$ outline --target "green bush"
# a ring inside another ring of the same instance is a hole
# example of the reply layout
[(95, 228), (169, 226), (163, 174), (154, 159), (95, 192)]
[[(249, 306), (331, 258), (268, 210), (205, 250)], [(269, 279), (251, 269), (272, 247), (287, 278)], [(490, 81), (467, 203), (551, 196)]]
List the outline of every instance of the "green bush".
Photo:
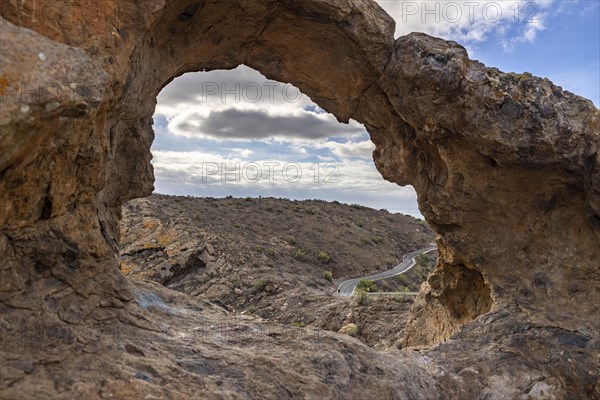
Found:
[(297, 249), (295, 253), (294, 253), (292, 257), (297, 260), (300, 261), (304, 261), (306, 257), (306, 255), (304, 251), (300, 249)]
[(270, 282), (269, 278), (263, 278), (256, 282), (256, 283), (253, 288), (253, 292), (258, 293), (262, 293), (270, 283)]
[(382, 237), (378, 236), (371, 236), (371, 241), (376, 244), (379, 244), (384, 242), (384, 239)]
[(345, 333), (350, 336), (355, 337), (358, 335), (358, 328), (355, 323), (351, 323), (342, 328)]
[(357, 336), (358, 332), (358, 327), (355, 326), (348, 329), (347, 330), (347, 334), (353, 337)]
[(321, 251), (318, 256), (319, 261), (324, 264), (329, 263), (331, 260), (331, 256), (325, 251)]
[(397, 263), (397, 259), (391, 256), (387, 256), (385, 260), (385, 265), (390, 266), (396, 265)]
[(274, 257), (276, 253), (274, 248), (272, 247), (271, 247), (266, 250), (266, 254), (271, 257)]
[(297, 241), (295, 237), (291, 236), (290, 235), (287, 239), (288, 244), (293, 245), (297, 244)]
[(377, 286), (374, 281), (365, 279), (364, 278), (359, 281), (359, 282), (357, 286), (357, 290), (363, 290), (366, 292), (377, 292)]
[(430, 261), (431, 263), (431, 259), (427, 254), (423, 253), (421, 253), (417, 256), (416, 261), (419, 264), (423, 264), (427, 265)]
[(359, 289), (356, 290), (356, 300), (358, 305), (363, 305), (363, 306), (368, 304), (368, 293), (364, 290), (359, 288)]
[(323, 274), (324, 279), (325, 279), (330, 282), (333, 282), (332, 273), (331, 271), (324, 271)]
[(295, 321), (290, 324), (293, 326), (299, 328), (303, 328), (307, 325), (305, 323), (297, 321)]
[(399, 275), (396, 275), (396, 279), (399, 284), (405, 286), (408, 284), (408, 280), (405, 275), (401, 274), (397, 274)]
[(418, 264), (413, 267), (414, 273), (416, 276), (420, 281), (423, 281), (427, 278), (428, 274), (428, 273), (425, 266), (421, 264)]
[(372, 245), (373, 243), (370, 238), (364, 238), (363, 237), (362, 242), (367, 245)]

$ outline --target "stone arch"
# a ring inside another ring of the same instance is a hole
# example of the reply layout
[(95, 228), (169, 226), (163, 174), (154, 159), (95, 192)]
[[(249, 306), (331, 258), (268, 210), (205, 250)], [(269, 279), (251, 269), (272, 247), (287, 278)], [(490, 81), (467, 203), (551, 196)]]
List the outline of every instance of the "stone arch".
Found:
[[(472, 318), (488, 310), (493, 297), (495, 309), (514, 307), (530, 320), (588, 333), (596, 330), (589, 318), (597, 309), (585, 299), (592, 286), (580, 282), (596, 273), (599, 250), (598, 110), (588, 101), (563, 91), (546, 80), (522, 75), (505, 74), (468, 59), (465, 49), (457, 44), (416, 33), (393, 40), (394, 22), (370, 0), (326, 1), (155, 1), (143, 3), (125, 2), (104, 11), (75, 8), (72, 15), (80, 21), (94, 21), (88, 25), (55, 23), (62, 17), (49, 5), (40, 5), (48, 17), (42, 20), (22, 19), (22, 12), (10, 5), (3, 11), (2, 38), (6, 60), (1, 67), (9, 82), (55, 82), (55, 92), (42, 99), (10, 98), (2, 113), (3, 136), (0, 193), (4, 285), (10, 293), (32, 297), (41, 309), (44, 301), (30, 291), (42, 277), (54, 277), (87, 297), (86, 308), (109, 296), (131, 299), (126, 283), (116, 271), (116, 249), (119, 208), (124, 201), (151, 193), (153, 177), (150, 162), (151, 118), (158, 92), (173, 78), (189, 71), (232, 68), (243, 63), (273, 79), (294, 84), (342, 122), (352, 118), (364, 124), (376, 145), (374, 161), (386, 180), (415, 186), (423, 214), (438, 235), (441, 265), (421, 296), (424, 313), (416, 314), (411, 326), (433, 332), (429, 338), (407, 344), (433, 344), (458, 330), (462, 320), (440, 329), (435, 320), (466, 297), (492, 296), (467, 313)], [(456, 278), (471, 276), (486, 290), (454, 294)], [(22, 63), (33, 66), (23, 71)], [(62, 302), (76, 302), (72, 296)]]
[[(149, 118), (155, 110), (153, 100), (162, 88), (175, 77), (184, 73), (217, 69), (232, 69), (243, 63), (255, 69), (270, 79), (293, 84), (324, 109), (334, 114), (339, 121), (347, 122), (351, 117), (364, 124), (378, 148), (375, 153), (390, 145), (381, 145), (381, 136), (388, 137), (392, 131), (400, 131), (402, 136), (416, 136), (413, 127), (406, 123), (389, 102), (380, 82), (393, 51), (394, 22), (373, 3), (360, 1), (343, 4), (314, 3), (308, 9), (294, 3), (208, 2), (170, 8), (156, 24), (134, 56), (140, 60), (131, 74), (136, 77), (123, 94), (123, 104), (133, 104), (134, 108), (125, 114), (140, 114), (142, 108), (138, 99), (149, 99), (144, 118)], [(425, 323), (431, 336), (428, 341), (408, 340), (407, 344), (431, 344), (446, 338), (462, 324), (489, 310), (492, 302), (488, 285), (471, 282), (470, 280), (484, 281), (475, 265), (468, 270), (461, 263), (453, 274), (469, 281), (465, 286), (478, 289), (465, 292), (448, 300), (443, 296), (436, 298), (432, 312), (417, 314), (412, 326), (421, 331)], [(405, 165), (392, 171), (392, 178), (402, 184), (412, 183), (413, 179), (402, 177)], [(444, 325), (430, 325), (429, 318), (440, 319), (438, 313), (448, 320)], [(128, 153), (122, 157), (131, 159), (130, 144), (118, 147)], [(439, 168), (440, 162), (428, 162), (428, 168)], [(159, 67), (148, 69), (148, 65), (157, 64), (152, 60), (162, 60)], [(407, 145), (396, 138), (392, 146)], [(466, 57), (465, 50), (456, 46), (457, 52)], [(379, 18), (371, 20), (367, 16), (376, 12)], [(464, 313), (448, 312), (457, 308), (463, 309)], [(416, 168), (422, 168), (417, 161), (413, 161)], [(352, 24), (343, 21), (350, 16)], [(398, 155), (392, 153), (389, 158), (396, 159)], [(220, 28), (207, 31), (207, 26)], [(443, 173), (435, 173), (438, 181)], [(485, 297), (481, 302), (471, 299)], [(411, 152), (419, 151), (412, 146)], [(308, 47), (306, 43), (317, 45)]]

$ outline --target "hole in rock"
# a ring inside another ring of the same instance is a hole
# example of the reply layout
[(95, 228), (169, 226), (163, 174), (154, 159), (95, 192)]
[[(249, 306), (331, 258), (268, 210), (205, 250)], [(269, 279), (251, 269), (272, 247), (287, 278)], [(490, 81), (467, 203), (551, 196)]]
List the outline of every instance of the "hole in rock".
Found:
[[(355, 121), (343, 125), (292, 85), (269, 80), (253, 69), (241, 66), (233, 70), (189, 73), (174, 80), (160, 92), (154, 118), (155, 140), (152, 147), (156, 191), (150, 198), (135, 200), (124, 206), (122, 225), (122, 270), (130, 276), (155, 280), (170, 288), (194, 295), (201, 295), (235, 312), (260, 316), (297, 327), (309, 325), (337, 331), (352, 323), (359, 327), (354, 333), (367, 343), (375, 343), (377, 337), (385, 336), (388, 344), (396, 340), (399, 330), (396, 324), (381, 328), (377, 321), (407, 315), (415, 294), (435, 265), (436, 253), (422, 254), (408, 272), (372, 282), (369, 278), (360, 285), (364, 291), (383, 293), (363, 299), (339, 296), (337, 290), (340, 283), (347, 279), (389, 270), (402, 263), (403, 254), (432, 246), (435, 237), (418, 211), (415, 190), (385, 181), (375, 167), (372, 157), (373, 145), (364, 127)], [(357, 312), (363, 306), (372, 307), (373, 313)]]
[(354, 121), (344, 125), (291, 85), (270, 80), (245, 65), (230, 71), (222, 70), (186, 74), (176, 79), (163, 89), (159, 96), (153, 126), (156, 136), (152, 147), (156, 193), (179, 195), (225, 197), (231, 195), (235, 197), (273, 196), (299, 200), (316, 199), (362, 205), (377, 209), (385, 209), (421, 218), (414, 190), (410, 187), (402, 187), (384, 180), (374, 166), (372, 154), (374, 147), (364, 126)]

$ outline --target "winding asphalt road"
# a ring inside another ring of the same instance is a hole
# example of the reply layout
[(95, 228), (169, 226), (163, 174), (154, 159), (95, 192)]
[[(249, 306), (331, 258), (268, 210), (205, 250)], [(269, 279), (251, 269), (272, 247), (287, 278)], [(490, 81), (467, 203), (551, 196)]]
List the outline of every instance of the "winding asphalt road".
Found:
[(376, 280), (390, 277), (407, 271), (415, 265), (415, 257), (422, 253), (428, 253), (436, 250), (435, 246), (414, 251), (403, 256), (403, 261), (398, 265), (392, 269), (386, 271), (371, 275), (350, 279), (342, 282), (338, 287), (338, 295), (347, 297), (351, 296), (354, 290), (361, 279)]

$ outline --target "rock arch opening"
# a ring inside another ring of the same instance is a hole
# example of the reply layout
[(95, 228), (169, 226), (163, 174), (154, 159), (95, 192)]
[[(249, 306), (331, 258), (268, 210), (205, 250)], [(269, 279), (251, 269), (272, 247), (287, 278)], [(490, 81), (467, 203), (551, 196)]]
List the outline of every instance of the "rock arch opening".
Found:
[(161, 90), (153, 118), (154, 139), (152, 149), (156, 193), (220, 197), (231, 195), (238, 197), (276, 197), (300, 200), (317, 199), (362, 205), (421, 217), (413, 187), (402, 187), (383, 180), (373, 164), (372, 153), (375, 147), (363, 125), (351, 119), (348, 125), (340, 123), (292, 85), (269, 80), (255, 70), (242, 65), (232, 70), (219, 70), (184, 74)]
[[(451, 161), (445, 151), (442, 138), (453, 132), (439, 125), (426, 122), (428, 112), (413, 107), (417, 103), (451, 101), (452, 92), (458, 89), (457, 83), (466, 72), (466, 50), (450, 42), (432, 42), (418, 35), (405, 39), (407, 47), (415, 46), (415, 52), (442, 51), (448, 59), (442, 64), (430, 63), (431, 72), (456, 74), (453, 81), (432, 83), (419, 77), (396, 80), (392, 76), (400, 70), (408, 72), (409, 66), (419, 72), (419, 67), (399, 59), (392, 65), (389, 60), (402, 57), (394, 48), (401, 43), (402, 39), (395, 44), (393, 38), (394, 22), (386, 17), (376, 23), (365, 21), (351, 27), (325, 24), (317, 15), (333, 13), (333, 20), (342, 19), (356, 11), (355, 5), (332, 6), (327, 4), (312, 5), (309, 18), (291, 5), (279, 3), (272, 9), (264, 4), (246, 3), (242, 6), (202, 3), (192, 18), (180, 19), (174, 8), (164, 14), (139, 50), (138, 57), (154, 66), (146, 70), (140, 63), (138, 74), (146, 75), (144, 79), (133, 79), (125, 94), (135, 99), (148, 98), (149, 87), (155, 88), (149, 96), (156, 96), (165, 83), (186, 72), (231, 69), (243, 64), (255, 69), (270, 79), (293, 84), (305, 93), (317, 104), (344, 123), (354, 119), (365, 125), (376, 148), (373, 154), (376, 166), (385, 179), (403, 185), (421, 185), (421, 211), (434, 227), (439, 226), (441, 235), (458, 230), (459, 225), (452, 221), (455, 210), (436, 209), (444, 199), (432, 199), (444, 191), (450, 180), (460, 179), (462, 171), (452, 172), (448, 165)], [(425, 87), (414, 89), (414, 93), (430, 89), (429, 84), (449, 87), (442, 99), (424, 99), (405, 105), (406, 99), (415, 95), (402, 89), (398, 94), (398, 85), (415, 86), (420, 79)], [(482, 292), (466, 292), (465, 297), (488, 296), (484, 307), (475, 307), (465, 314), (473, 318), (488, 310), (492, 303), (487, 282)], [(434, 303), (441, 308), (453, 307), (452, 302), (458, 297), (440, 297)], [(451, 263), (461, 272), (464, 265), (472, 265), (467, 272), (479, 271), (478, 262)], [(382, 13), (377, 5), (369, 2), (364, 4), (369, 12)], [(455, 331), (466, 320), (462, 314), (455, 319), (459, 322), (449, 324)], [(148, 102), (145, 114), (149, 116), (154, 110), (154, 103)], [(423, 315), (416, 324), (432, 326)], [(364, 35), (366, 42), (358, 42), (348, 38)], [(139, 114), (144, 107), (136, 102), (135, 112)], [(446, 330), (438, 339), (447, 338), (450, 331)], [(205, 30), (209, 26), (220, 26), (214, 30)], [(158, 66), (151, 60), (164, 60)], [(147, 187), (151, 185), (152, 176), (148, 176)], [(445, 243), (438, 239), (438, 246), (443, 247)], [(276, 20), (265, 17), (277, 14)], [(457, 272), (456, 276), (472, 276)], [(312, 43), (309, 52), (305, 44)], [(456, 314), (443, 312), (448, 317)], [(297, 36), (300, 30), (306, 35)], [(146, 146), (146, 158), (150, 157)], [(479, 281), (488, 282), (480, 276)]]
[[(126, 204), (121, 224), (122, 271), (132, 278), (157, 281), (168, 287), (216, 301), (236, 312), (256, 313), (273, 321), (315, 324), (336, 332), (342, 325), (315, 317), (342, 302), (334, 296), (336, 282), (392, 268), (401, 263), (403, 254), (431, 246), (433, 235), (419, 213), (414, 191), (383, 180), (373, 164), (372, 152), (374, 147), (364, 127), (356, 122), (341, 124), (293, 86), (269, 80), (254, 70), (242, 65), (234, 70), (188, 73), (174, 80), (161, 91), (153, 117), (155, 138), (152, 148), (156, 193), (200, 196), (195, 199), (158, 196)], [(405, 287), (397, 286), (395, 290), (417, 291), (432, 265), (429, 261), (418, 274), (409, 278)], [(319, 297), (320, 306), (297, 309), (298, 299), (307, 294)], [(300, 203), (269, 198), (312, 201)], [(268, 289), (256, 289), (264, 282), (269, 282)], [(330, 282), (323, 278), (325, 272), (331, 273)], [(256, 295), (265, 292), (268, 300)]]

